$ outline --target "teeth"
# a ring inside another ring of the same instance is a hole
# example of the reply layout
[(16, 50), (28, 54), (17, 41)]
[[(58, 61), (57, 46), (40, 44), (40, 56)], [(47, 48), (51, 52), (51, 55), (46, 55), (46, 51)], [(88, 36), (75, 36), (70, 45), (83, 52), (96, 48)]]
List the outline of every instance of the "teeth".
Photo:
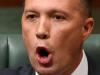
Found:
[(49, 53), (46, 48), (42, 47), (38, 47), (37, 52), (40, 57), (48, 57)]

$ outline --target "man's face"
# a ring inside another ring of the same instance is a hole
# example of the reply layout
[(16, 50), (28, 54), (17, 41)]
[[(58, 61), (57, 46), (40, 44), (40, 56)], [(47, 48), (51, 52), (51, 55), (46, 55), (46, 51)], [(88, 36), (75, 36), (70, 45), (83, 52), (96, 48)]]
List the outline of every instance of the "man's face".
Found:
[(72, 72), (77, 66), (79, 63), (82, 57), (82, 45), (85, 38), (84, 34), (85, 34), (84, 26), (86, 23), (86, 18), (83, 17), (81, 13), (78, 9), (79, 0), (40, 0), (26, 0), (25, 2), (25, 6), (22, 18), (22, 30), (23, 36), (28, 52), (31, 63), (35, 70), (41, 74), (48, 75), (65, 74)]

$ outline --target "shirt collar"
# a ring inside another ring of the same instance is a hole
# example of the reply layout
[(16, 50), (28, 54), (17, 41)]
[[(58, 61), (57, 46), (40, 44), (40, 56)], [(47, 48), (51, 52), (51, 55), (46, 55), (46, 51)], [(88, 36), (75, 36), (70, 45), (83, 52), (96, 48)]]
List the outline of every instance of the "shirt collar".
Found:
[(36, 71), (35, 74), (35, 75), (39, 75)]
[(88, 64), (86, 55), (83, 49), (83, 55), (82, 59), (80, 63), (76, 69), (72, 74), (73, 75), (81, 75), (79, 74), (84, 75), (88, 75)]
[[(73, 73), (71, 74), (74, 75), (81, 75), (79, 74), (84, 75), (88, 75), (88, 64), (86, 55), (83, 49), (83, 55), (82, 59), (80, 63)], [(39, 75), (36, 71), (35, 74), (35, 75)]]

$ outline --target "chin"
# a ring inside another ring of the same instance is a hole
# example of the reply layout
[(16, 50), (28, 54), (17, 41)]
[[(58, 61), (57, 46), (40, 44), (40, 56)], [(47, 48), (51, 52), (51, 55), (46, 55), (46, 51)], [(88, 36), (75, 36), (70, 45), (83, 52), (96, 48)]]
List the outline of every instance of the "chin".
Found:
[(46, 67), (40, 66), (42, 67), (35, 67), (35, 70), (41, 75), (56, 75), (57, 74), (57, 70), (53, 67)]

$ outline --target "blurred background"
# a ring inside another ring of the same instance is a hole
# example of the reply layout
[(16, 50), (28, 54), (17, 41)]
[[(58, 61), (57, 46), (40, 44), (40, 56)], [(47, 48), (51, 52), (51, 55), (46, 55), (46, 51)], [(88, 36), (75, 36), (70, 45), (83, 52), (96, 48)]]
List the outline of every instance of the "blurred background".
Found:
[[(23, 6), (24, 0), (0, 0), (0, 33), (4, 33), (2, 34), (6, 33), (4, 34), (15, 33), (19, 33), (17, 34), (21, 33), (21, 17), (23, 9)], [(93, 9), (92, 13), (93, 11), (93, 16), (95, 20), (95, 24), (93, 34), (100, 34), (100, 0), (93, 0)]]

